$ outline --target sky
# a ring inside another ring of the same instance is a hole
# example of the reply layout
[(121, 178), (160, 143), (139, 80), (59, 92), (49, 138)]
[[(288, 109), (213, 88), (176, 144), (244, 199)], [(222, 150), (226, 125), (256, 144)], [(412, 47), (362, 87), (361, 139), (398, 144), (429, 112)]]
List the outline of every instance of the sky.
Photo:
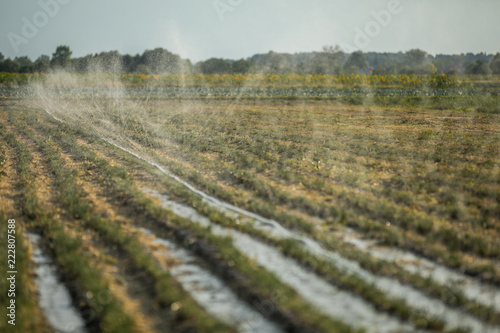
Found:
[(33, 60), (42, 54), (51, 55), (59, 45), (69, 45), (75, 57), (106, 51), (116, 50), (123, 54), (141, 54), (144, 50), (162, 47), (194, 62), (214, 57), (230, 59), (246, 58), (258, 53), (266, 53), (270, 51), (289, 53), (319, 51), (325, 46), (339, 45), (346, 52), (358, 51), (396, 52), (419, 48), (431, 54), (490, 53), (500, 52), (500, 1), (496, 0), (323, 0), (65, 0), (0, 0), (0, 51), (5, 57), (28, 56)]

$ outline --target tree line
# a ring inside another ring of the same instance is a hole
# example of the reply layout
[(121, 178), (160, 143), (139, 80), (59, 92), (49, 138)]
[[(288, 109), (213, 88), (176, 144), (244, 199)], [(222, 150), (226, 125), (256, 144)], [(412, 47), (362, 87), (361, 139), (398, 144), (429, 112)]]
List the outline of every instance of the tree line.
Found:
[(52, 56), (42, 55), (33, 62), (28, 56), (5, 59), (0, 52), (0, 72), (23, 73), (46, 72), (62, 70), (78, 73), (91, 73), (95, 72), (116, 73), (165, 74), (199, 73), (206, 74), (242, 73), (286, 73), (309, 74), (338, 74), (345, 73), (385, 75), (390, 74), (420, 74), (443, 73), (451, 75), (456, 74), (500, 74), (500, 52), (493, 56), (483, 53), (475, 54), (471, 53), (456, 55), (430, 55), (419, 49), (413, 49), (405, 52), (391, 53), (361, 52), (345, 53), (338, 47), (324, 47), (321, 51), (290, 54), (271, 51), (264, 54), (257, 54), (246, 59), (234, 60), (213, 58), (193, 64), (189, 59), (185, 59), (163, 48), (145, 51), (141, 54), (131, 55), (127, 54), (123, 55), (116, 51), (103, 52), (74, 58), (69, 46), (57, 46)]

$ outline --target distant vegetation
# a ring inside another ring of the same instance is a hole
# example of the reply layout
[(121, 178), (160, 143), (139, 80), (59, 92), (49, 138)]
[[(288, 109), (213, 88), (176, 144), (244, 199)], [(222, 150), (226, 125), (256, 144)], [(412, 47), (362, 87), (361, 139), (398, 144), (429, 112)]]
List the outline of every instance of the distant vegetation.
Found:
[[(348, 88), (412, 88), (417, 89), (428, 88), (432, 89), (465, 88), (477, 86), (476, 82), (469, 77), (464, 77), (465, 81), (461, 80), (456, 76), (448, 76), (444, 74), (419, 75), (393, 74), (384, 75), (348, 74), (307, 74), (303, 75), (295, 74), (242, 74), (238, 73), (232, 74), (164, 74), (160, 75), (152, 74), (126, 73), (121, 74), (96, 73), (92, 74), (76, 74), (73, 81), (67, 85), (90, 86), (110, 86), (118, 83), (128, 86), (175, 87), (211, 87), (232, 88), (237, 87), (258, 88)], [(50, 86), (52, 81), (46, 79), (52, 74), (38, 73), (0, 73), (0, 85), (12, 86), (23, 85), (33, 82), (44, 82)], [(487, 86), (493, 84), (498, 85), (498, 80), (484, 80), (482, 86)]]
[(29, 57), (24, 56), (6, 60), (0, 52), (0, 72), (15, 73), (44, 73), (60, 69), (78, 73), (94, 73), (99, 72), (119, 74), (128, 73), (161, 75), (162, 74), (286, 74), (295, 73), (300, 75), (317, 74), (332, 75), (341, 74), (412, 75), (445, 74), (449, 75), (462, 74), (478, 74), (483, 75), (500, 74), (500, 52), (495, 55), (482, 53), (476, 54), (471, 53), (456, 55), (430, 55), (420, 49), (413, 49), (405, 52), (391, 53), (361, 52), (345, 53), (338, 47), (324, 47), (322, 51), (290, 54), (271, 51), (265, 54), (256, 54), (246, 59), (234, 60), (213, 58), (193, 64), (189, 59), (185, 59), (163, 48), (145, 51), (140, 55), (121, 54), (117, 51), (113, 51), (91, 54), (78, 58), (72, 58), (72, 53), (69, 46), (58, 46), (52, 56), (42, 55), (33, 62)]

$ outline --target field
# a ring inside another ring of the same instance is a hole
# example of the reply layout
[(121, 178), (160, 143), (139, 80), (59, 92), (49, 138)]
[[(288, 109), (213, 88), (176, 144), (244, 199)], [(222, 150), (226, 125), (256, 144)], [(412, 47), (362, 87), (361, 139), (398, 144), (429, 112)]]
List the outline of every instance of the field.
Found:
[[(345, 76), (351, 83), (334, 82), (342, 77), (319, 78), (275, 77), (224, 78), (232, 83), (209, 83), (209, 77), (171, 78), (172, 82), (154, 83), (168, 78), (46, 76), (0, 89), (0, 248), (9, 249), (8, 230), (15, 230), (16, 270), (16, 327), (0, 320), (0, 332), (476, 332), (500, 332), (500, 99), (497, 78), (491, 82), (442, 76), (381, 79), (372, 77)], [(0, 307), (9, 307), (7, 271), (7, 256), (0, 261), (1, 285)], [(52, 271), (61, 293), (45, 291), (42, 271)]]

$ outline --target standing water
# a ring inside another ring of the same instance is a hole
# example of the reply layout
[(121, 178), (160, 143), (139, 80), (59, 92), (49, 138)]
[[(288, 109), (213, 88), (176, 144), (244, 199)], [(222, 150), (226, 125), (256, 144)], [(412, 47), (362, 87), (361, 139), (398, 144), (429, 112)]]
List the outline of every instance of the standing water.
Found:
[(372, 305), (355, 295), (337, 288), (323, 280), (315, 274), (306, 270), (295, 261), (286, 257), (274, 248), (238, 231), (226, 229), (216, 224), (212, 224), (208, 218), (199, 214), (195, 209), (175, 202), (151, 190), (144, 190), (162, 200), (162, 205), (178, 215), (204, 226), (210, 226), (212, 231), (215, 235), (231, 237), (236, 248), (264, 268), (272, 273), (284, 283), (296, 290), (299, 295), (316, 307), (319, 311), (332, 318), (343, 321), (357, 327), (366, 328), (368, 332), (388, 333), (415, 332), (414, 328), (384, 313), (377, 311)]
[(156, 238), (152, 232), (148, 229), (140, 228), (139, 230), (150, 237), (154, 237), (153, 243), (163, 246), (155, 251), (159, 256), (175, 260), (176, 261), (168, 266), (169, 272), (195, 300), (212, 315), (222, 321), (230, 325), (237, 327), (238, 332), (251, 333), (277, 333), (282, 332), (278, 327), (269, 321), (238, 298), (221, 280), (205, 269), (191, 253), (166, 239)]
[(35, 280), (39, 294), (39, 306), (43, 311), (52, 329), (60, 333), (86, 333), (84, 321), (76, 309), (73, 307), (70, 295), (67, 289), (59, 280), (57, 276), (56, 267), (52, 262), (51, 258), (43, 252), (39, 245), (41, 237), (37, 234), (27, 233), (32, 249), (32, 258), (36, 266), (34, 270), (35, 274)]

